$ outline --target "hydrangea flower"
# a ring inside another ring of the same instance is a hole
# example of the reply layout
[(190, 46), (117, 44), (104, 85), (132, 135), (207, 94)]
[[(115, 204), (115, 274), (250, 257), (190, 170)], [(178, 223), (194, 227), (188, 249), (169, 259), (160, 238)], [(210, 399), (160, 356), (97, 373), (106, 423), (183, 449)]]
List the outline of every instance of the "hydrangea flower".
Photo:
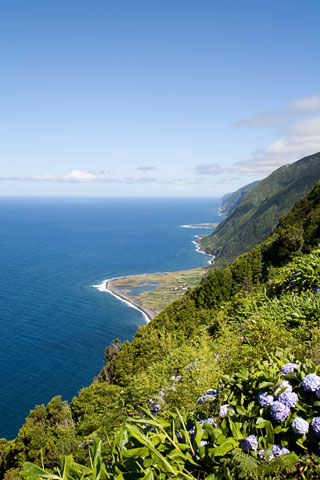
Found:
[(243, 451), (248, 452), (249, 450), (253, 450), (256, 451), (258, 447), (258, 442), (255, 436), (256, 435), (249, 435), (249, 436), (242, 440), (240, 444), (240, 448), (241, 447)]
[(314, 392), (320, 387), (320, 377), (317, 375), (313, 373), (306, 375), (302, 381), (302, 387), (305, 391), (309, 391)]
[(270, 395), (264, 392), (260, 392), (258, 395), (258, 402), (260, 406), (265, 407), (272, 405), (272, 404), (274, 401), (274, 396), (272, 395)]
[(285, 375), (290, 374), (288, 373), (293, 373), (295, 370), (299, 368), (299, 364), (291, 363), (287, 363), (281, 367), (281, 372)]
[(297, 394), (286, 390), (287, 391), (285, 391), (279, 395), (278, 400), (290, 408), (295, 408), (296, 406), (296, 404), (299, 399)]
[(299, 417), (296, 417), (293, 421), (291, 425), (293, 430), (295, 434), (304, 435), (302, 434), (307, 434), (309, 430), (309, 423), (305, 420)]
[(314, 434), (318, 437), (320, 437), (320, 417), (316, 417), (312, 420), (311, 424)]
[(229, 412), (234, 413), (235, 413), (235, 411), (229, 404), (225, 404), (221, 406), (219, 410), (219, 416), (220, 418), (224, 418), (228, 416), (229, 414)]
[(207, 445), (207, 441), (203, 440), (201, 440), (200, 443), (200, 447)]
[(279, 455), (283, 455), (291, 452), (286, 448), (279, 445), (273, 445), (271, 448), (271, 450), (274, 456), (275, 457)]
[(209, 389), (197, 399), (197, 404), (200, 405), (206, 402), (210, 402), (208, 403), (210, 404), (215, 400), (219, 393), (219, 391), (214, 389)]
[(275, 457), (273, 453), (269, 450), (266, 450), (262, 449), (258, 451), (258, 457), (260, 460), (269, 461), (273, 460)]
[(316, 392), (316, 396), (320, 399), (320, 387), (319, 387)]
[(318, 293), (320, 290), (320, 285), (318, 285), (314, 290), (314, 294), (318, 294)]
[(279, 423), (285, 421), (288, 416), (289, 416), (290, 412), (290, 408), (286, 405), (280, 401), (276, 401), (272, 404), (271, 409), (271, 415), (273, 419)]
[(213, 424), (215, 428), (216, 426), (217, 428), (217, 425), (214, 419), (212, 418), (206, 418), (208, 419), (201, 420), (197, 422), (200, 426), (203, 426), (205, 422), (206, 423)]
[(281, 390), (288, 391), (292, 391), (292, 387), (288, 380), (284, 380), (275, 392), (275, 396), (277, 396), (280, 392)]
[(159, 403), (157, 403), (153, 405), (153, 412), (157, 413), (157, 412), (161, 411), (162, 407)]

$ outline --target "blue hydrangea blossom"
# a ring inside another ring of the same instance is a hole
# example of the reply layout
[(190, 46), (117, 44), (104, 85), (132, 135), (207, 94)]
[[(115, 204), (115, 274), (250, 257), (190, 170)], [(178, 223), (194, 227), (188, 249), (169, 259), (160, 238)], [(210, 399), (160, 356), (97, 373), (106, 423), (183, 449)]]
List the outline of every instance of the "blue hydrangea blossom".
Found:
[(208, 419), (200, 420), (197, 422), (200, 426), (203, 426), (205, 422), (206, 423), (213, 424), (215, 428), (216, 426), (217, 428), (217, 425), (214, 419), (212, 418), (206, 418)]
[(271, 448), (271, 450), (274, 456), (275, 457), (279, 455), (283, 455), (291, 452), (286, 448), (279, 445), (273, 445)]
[(309, 430), (309, 423), (305, 420), (300, 417), (296, 417), (293, 421), (291, 425), (293, 430), (295, 434), (304, 435), (302, 434), (307, 434)]
[(297, 394), (286, 390), (287, 391), (285, 391), (279, 395), (278, 400), (290, 408), (295, 408), (296, 406), (296, 404), (299, 399)]
[(299, 364), (291, 363), (287, 363), (281, 367), (281, 372), (285, 375), (290, 374), (288, 373), (293, 373), (295, 370), (299, 368)]
[(284, 380), (275, 392), (275, 396), (276, 396), (282, 391), (280, 390), (287, 391), (292, 391), (292, 387), (290, 383), (286, 380)]
[(204, 402), (209, 402), (210, 405), (216, 398), (219, 394), (219, 391), (215, 389), (208, 389), (207, 391), (198, 398), (197, 403), (199, 405), (206, 403)]
[(316, 417), (312, 420), (311, 424), (314, 434), (318, 437), (320, 437), (320, 417)]
[(302, 381), (302, 388), (306, 391), (315, 392), (320, 386), (320, 376), (316, 375), (315, 373), (311, 373), (311, 374), (306, 375)]
[(286, 405), (280, 401), (276, 401), (272, 404), (271, 409), (271, 415), (274, 420), (279, 423), (285, 421), (288, 416), (289, 416), (290, 412), (290, 408)]
[(272, 395), (270, 395), (264, 392), (260, 392), (258, 395), (258, 402), (260, 406), (265, 407), (272, 405), (272, 404), (274, 401), (274, 396)]
[(249, 450), (253, 450), (256, 451), (258, 447), (258, 442), (256, 437), (254, 436), (256, 435), (249, 435), (249, 436), (242, 440), (240, 444), (240, 448), (241, 447), (243, 451), (248, 452)]
[(221, 406), (219, 410), (219, 416), (220, 418), (224, 418), (228, 416), (229, 414), (229, 412), (234, 413), (235, 413), (234, 409), (228, 404), (225, 404)]

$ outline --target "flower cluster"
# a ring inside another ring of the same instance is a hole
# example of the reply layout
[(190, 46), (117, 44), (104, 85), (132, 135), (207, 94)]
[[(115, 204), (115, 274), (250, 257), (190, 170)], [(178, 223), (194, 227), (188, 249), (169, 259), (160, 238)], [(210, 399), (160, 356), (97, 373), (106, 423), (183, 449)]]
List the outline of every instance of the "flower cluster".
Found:
[(209, 389), (203, 394), (198, 398), (197, 403), (199, 405), (201, 405), (205, 403), (205, 402), (209, 402), (210, 406), (212, 403), (216, 398), (219, 394), (219, 391), (211, 388), (212, 389)]
[(320, 290), (320, 285), (318, 285), (314, 290), (314, 294), (318, 294), (318, 293)]
[(291, 391), (285, 390), (284, 392), (279, 395), (278, 400), (285, 405), (290, 408), (295, 408), (296, 406), (296, 404), (299, 399), (297, 394)]
[(291, 363), (287, 363), (281, 367), (281, 372), (285, 375), (290, 374), (288, 373), (293, 373), (295, 370), (299, 368), (299, 364)]
[(296, 417), (293, 421), (291, 425), (293, 430), (295, 434), (304, 435), (302, 434), (307, 434), (309, 430), (309, 423), (305, 420), (300, 417)]
[(271, 415), (274, 420), (279, 423), (285, 421), (288, 416), (289, 416), (290, 412), (290, 408), (286, 405), (280, 401), (276, 401), (272, 404), (271, 409)]
[(233, 413), (235, 413), (235, 410), (229, 404), (225, 404), (221, 406), (219, 410), (219, 416), (220, 418), (224, 418), (228, 416), (230, 412)]
[(244, 452), (249, 452), (249, 450), (253, 450), (256, 451), (258, 447), (258, 442), (256, 437), (254, 436), (256, 435), (249, 435), (249, 436), (242, 440), (240, 444), (240, 446)]
[(206, 418), (208, 419), (201, 420), (197, 422), (199, 425), (203, 427), (204, 423), (206, 423), (213, 424), (215, 428), (216, 426), (217, 428), (217, 424), (213, 418)]
[(320, 417), (315, 417), (312, 421), (311, 425), (314, 433), (317, 437), (320, 437)]
[(290, 383), (286, 380), (284, 380), (275, 392), (275, 396), (277, 396), (282, 390), (285, 391), (292, 391), (292, 387)]
[(271, 448), (271, 450), (274, 456), (275, 457), (279, 455), (283, 455), (291, 452), (286, 448), (279, 445), (273, 445)]
[(260, 392), (258, 395), (258, 402), (260, 406), (265, 407), (272, 405), (272, 404), (274, 401), (274, 396), (272, 395), (270, 395), (264, 392)]
[(314, 392), (320, 388), (320, 376), (317, 375), (313, 373), (306, 375), (302, 381), (302, 387), (305, 391), (309, 391)]

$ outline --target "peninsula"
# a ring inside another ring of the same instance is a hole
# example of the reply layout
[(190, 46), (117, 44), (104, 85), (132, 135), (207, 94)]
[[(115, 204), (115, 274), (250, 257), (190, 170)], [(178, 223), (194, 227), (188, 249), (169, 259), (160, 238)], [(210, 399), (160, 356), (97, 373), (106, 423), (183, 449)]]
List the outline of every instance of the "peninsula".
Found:
[(175, 272), (158, 273), (119, 277), (106, 280), (100, 288), (112, 294), (132, 307), (141, 311), (144, 315), (148, 323), (151, 320), (163, 310), (167, 306), (175, 300), (181, 299), (188, 291), (196, 286), (200, 281), (213, 267), (209, 265), (203, 267)]

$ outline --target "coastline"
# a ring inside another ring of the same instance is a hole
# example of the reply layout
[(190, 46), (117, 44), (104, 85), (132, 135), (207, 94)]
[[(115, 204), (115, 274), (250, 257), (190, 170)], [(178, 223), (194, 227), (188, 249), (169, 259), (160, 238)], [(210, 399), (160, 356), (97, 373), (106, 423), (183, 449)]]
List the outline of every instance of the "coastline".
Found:
[(151, 309), (147, 307), (143, 306), (139, 300), (122, 292), (117, 288), (115, 287), (113, 283), (115, 280), (128, 278), (125, 276), (120, 277), (115, 277), (108, 279), (104, 280), (101, 285), (93, 285), (93, 287), (97, 288), (99, 291), (108, 293), (120, 300), (128, 306), (137, 310), (142, 313), (147, 324), (158, 314)]
[(199, 241), (204, 236), (199, 235), (195, 235), (195, 239), (196, 238), (198, 239), (191, 242), (196, 246), (196, 251), (199, 253), (204, 254), (211, 257), (211, 258), (208, 262), (209, 265), (213, 265), (214, 263), (215, 256), (216, 255), (210, 254), (201, 249), (201, 247)]
[[(124, 303), (128, 306), (137, 310), (142, 314), (146, 323), (149, 323), (158, 313), (151, 308), (144, 305), (139, 298), (133, 296), (123, 292), (115, 284), (116, 281), (130, 279), (136, 276), (129, 275), (131, 276), (125, 276), (108, 278), (98, 285), (92, 285), (93, 287), (98, 289), (101, 292), (106, 292), (112, 295), (116, 298)], [(198, 242), (203, 237), (200, 235), (195, 235), (196, 240), (191, 241), (195, 246), (197, 252), (211, 257), (207, 264), (212, 265), (214, 264), (215, 255), (209, 254), (202, 250)], [(175, 272), (159, 272), (151, 275), (164, 275), (177, 273)], [(145, 276), (144, 274), (140, 274), (139, 277)], [(193, 269), (187, 271), (193, 271)]]

